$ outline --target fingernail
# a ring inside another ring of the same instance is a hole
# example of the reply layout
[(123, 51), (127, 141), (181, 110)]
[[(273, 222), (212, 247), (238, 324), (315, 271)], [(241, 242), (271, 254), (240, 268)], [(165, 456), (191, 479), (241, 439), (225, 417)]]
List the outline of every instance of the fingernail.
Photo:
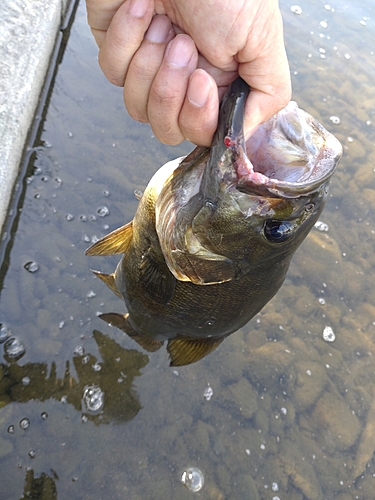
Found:
[(146, 33), (145, 34), (145, 38), (149, 41), (153, 43), (161, 43), (166, 41), (171, 30), (171, 24), (169, 20), (166, 16), (155, 16), (152, 21)]
[(207, 101), (211, 92), (211, 81), (205, 71), (201, 70), (197, 70), (191, 75), (190, 79), (187, 94), (188, 99), (190, 103), (197, 107), (203, 107)]
[(178, 35), (171, 41), (167, 48), (166, 55), (166, 60), (172, 65), (179, 67), (185, 67), (189, 62), (192, 56), (192, 43), (189, 37), (185, 35)]
[(129, 8), (129, 12), (135, 17), (136, 17), (140, 18), (145, 16), (149, 8), (150, 2), (150, 0), (132, 0), (131, 4)]

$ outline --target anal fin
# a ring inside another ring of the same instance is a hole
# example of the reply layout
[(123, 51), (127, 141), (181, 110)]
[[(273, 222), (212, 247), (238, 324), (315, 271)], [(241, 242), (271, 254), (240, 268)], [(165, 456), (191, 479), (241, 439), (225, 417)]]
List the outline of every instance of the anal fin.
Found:
[(171, 339), (168, 341), (167, 348), (170, 358), (170, 366), (184, 366), (198, 361), (216, 349), (225, 338), (209, 338), (207, 339)]
[(99, 317), (110, 325), (114, 326), (119, 329), (126, 333), (129, 337), (137, 343), (144, 349), (149, 352), (154, 352), (161, 348), (164, 342), (158, 341), (141, 334), (134, 329), (129, 322), (128, 319), (129, 314), (122, 315), (117, 313), (107, 313), (99, 315)]

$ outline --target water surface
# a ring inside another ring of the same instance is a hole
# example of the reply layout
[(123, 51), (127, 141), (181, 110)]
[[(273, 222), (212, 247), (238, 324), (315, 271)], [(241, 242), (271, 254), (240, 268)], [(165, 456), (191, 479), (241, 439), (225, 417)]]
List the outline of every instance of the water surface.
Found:
[[(375, 292), (374, 285), (375, 253), (375, 11), (371, 0), (356, 6), (340, 0), (330, 6), (319, 0), (305, 0), (297, 5), (281, 0), (287, 47), (293, 77), (294, 99), (339, 137), (344, 147), (344, 157), (331, 183), (330, 197), (318, 228), (314, 229), (296, 254), (282, 290), (247, 326), (227, 339), (215, 352), (197, 364), (177, 369), (169, 368), (165, 349), (149, 355), (121, 332), (103, 323), (96, 315), (100, 312), (125, 312), (125, 305), (89, 272), (94, 261), (84, 256), (84, 250), (92, 241), (132, 219), (137, 205), (133, 190), (142, 190), (152, 175), (165, 161), (192, 150), (188, 143), (175, 148), (159, 145), (148, 126), (133, 122), (124, 111), (120, 89), (110, 86), (96, 65), (97, 50), (86, 24), (84, 6), (80, 4), (46, 109), (43, 126), (28, 154), (27, 170), (20, 180), (19, 197), (12, 210), (9, 236), (2, 242), (3, 260), (0, 275), (0, 338), (15, 337), (20, 344), (0, 343), (0, 500), (28, 498), (158, 500), (200, 498), (210, 500), (332, 500), (372, 500), (375, 483)], [(204, 487), (197, 493), (190, 492), (180, 481), (187, 467), (196, 467), (204, 474)], [(118, 258), (95, 259), (100, 271), (112, 272)]]

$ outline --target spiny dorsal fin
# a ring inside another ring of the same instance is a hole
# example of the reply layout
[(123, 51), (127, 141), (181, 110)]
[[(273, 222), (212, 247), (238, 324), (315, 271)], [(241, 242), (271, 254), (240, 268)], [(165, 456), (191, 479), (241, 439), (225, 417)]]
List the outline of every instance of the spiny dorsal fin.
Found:
[(91, 270), (94, 274), (104, 282), (120, 299), (124, 299), (123, 298), (116, 285), (115, 279), (114, 277), (114, 273), (110, 274), (106, 274), (98, 271), (92, 270)]
[(144, 293), (150, 298), (155, 301), (162, 304), (167, 304), (172, 298), (174, 294), (176, 283), (176, 279), (170, 272), (164, 260), (157, 258), (153, 255), (153, 249), (149, 248), (142, 258), (139, 269), (141, 279), (145, 285)]
[(105, 256), (117, 254), (125, 253), (131, 242), (132, 238), (132, 221), (125, 225), (115, 230), (96, 242), (85, 251), (85, 254), (89, 256)]
[(184, 366), (198, 361), (216, 349), (225, 338), (210, 338), (208, 339), (197, 339), (193, 340), (187, 339), (172, 339), (168, 341), (167, 348), (170, 358), (170, 366)]
[(105, 321), (109, 324), (116, 327), (124, 332), (144, 349), (149, 352), (154, 352), (161, 348), (164, 342), (152, 339), (141, 334), (134, 329), (129, 322), (128, 319), (129, 314), (122, 315), (117, 313), (106, 313), (99, 316), (101, 319)]

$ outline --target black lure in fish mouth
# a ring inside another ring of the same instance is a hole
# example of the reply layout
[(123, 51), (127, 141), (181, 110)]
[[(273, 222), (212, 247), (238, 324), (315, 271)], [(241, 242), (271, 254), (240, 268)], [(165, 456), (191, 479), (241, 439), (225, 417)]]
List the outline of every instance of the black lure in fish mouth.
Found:
[(282, 110), (255, 131), (251, 137), (245, 142), (243, 126), (246, 101), (251, 89), (242, 78), (237, 78), (231, 85), (221, 104), (219, 118), (219, 124), (214, 137), (209, 162), (203, 178), (203, 190), (214, 202), (220, 181), (226, 183), (229, 189), (234, 188), (246, 193), (267, 196), (279, 196), (287, 198), (305, 196), (321, 188), (324, 183), (330, 179), (342, 154), (342, 147), (338, 140), (333, 136), (312, 116), (299, 109), (296, 103), (292, 101)]
[(219, 123), (215, 133), (207, 166), (202, 180), (201, 189), (205, 194), (207, 199), (211, 198), (212, 202), (216, 203), (220, 183), (223, 182), (231, 186), (236, 186), (240, 180), (239, 169), (242, 162), (247, 160), (246, 149), (243, 127), (245, 106), (247, 98), (250, 92), (250, 86), (241, 78), (237, 78), (230, 86), (220, 105), (219, 118)]

